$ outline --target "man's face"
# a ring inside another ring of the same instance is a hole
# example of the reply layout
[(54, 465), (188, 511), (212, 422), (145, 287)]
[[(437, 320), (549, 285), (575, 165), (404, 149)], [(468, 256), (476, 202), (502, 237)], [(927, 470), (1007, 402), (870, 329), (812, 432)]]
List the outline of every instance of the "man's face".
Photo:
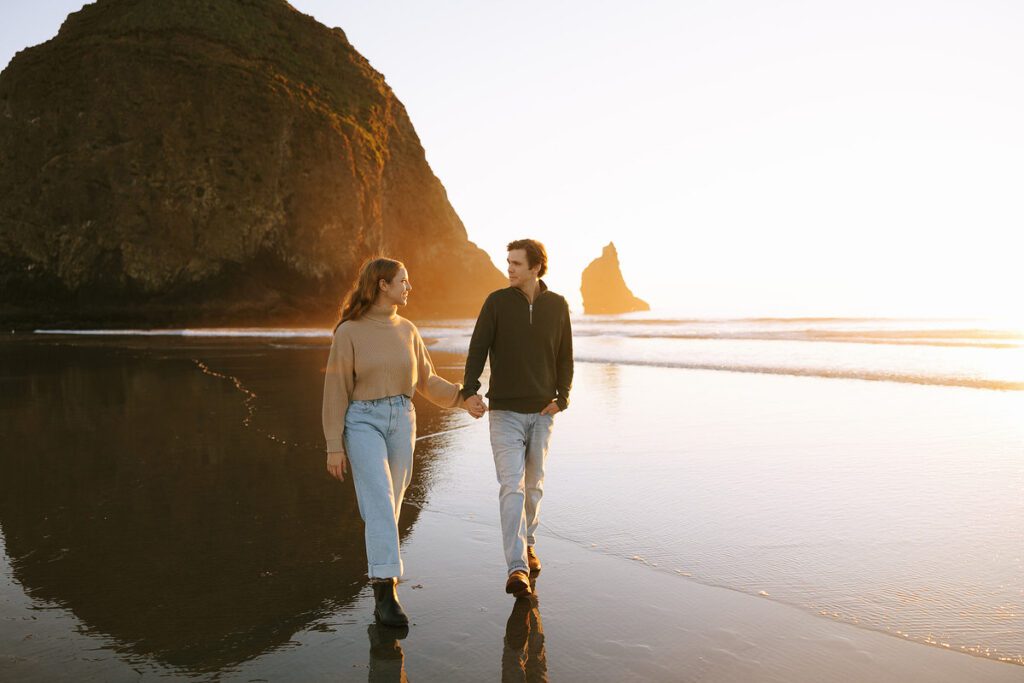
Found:
[(534, 281), (538, 278), (538, 273), (540, 268), (540, 264), (530, 269), (525, 249), (515, 249), (509, 251), (507, 259), (508, 265), (508, 275), (511, 286), (517, 287), (521, 287)]

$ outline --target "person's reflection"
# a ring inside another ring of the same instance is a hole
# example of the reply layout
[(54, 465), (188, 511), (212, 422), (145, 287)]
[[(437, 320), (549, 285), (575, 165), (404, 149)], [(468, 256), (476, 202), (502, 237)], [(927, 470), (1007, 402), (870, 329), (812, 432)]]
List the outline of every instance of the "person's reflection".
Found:
[(368, 628), (370, 647), (369, 676), (367, 680), (371, 683), (407, 683), (408, 679), (404, 667), (404, 654), (401, 646), (398, 641), (405, 638), (409, 631), (408, 627), (389, 627), (373, 623)]
[(536, 595), (517, 598), (507, 622), (502, 659), (502, 682), (510, 682), (547, 683), (548, 679), (543, 627)]

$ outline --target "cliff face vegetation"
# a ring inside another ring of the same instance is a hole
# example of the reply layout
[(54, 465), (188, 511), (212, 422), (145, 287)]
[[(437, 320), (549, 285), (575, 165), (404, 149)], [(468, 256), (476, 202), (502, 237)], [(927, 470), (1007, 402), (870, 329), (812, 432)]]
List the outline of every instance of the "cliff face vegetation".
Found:
[(626, 284), (621, 273), (617, 250), (612, 242), (603, 248), (602, 255), (590, 263), (583, 271), (581, 281), (581, 292), (583, 299), (584, 312), (588, 314), (616, 314), (629, 312), (650, 310), (650, 306), (644, 301), (634, 296)]
[(352, 46), (341, 29), (329, 29), (280, 0), (100, 0), (69, 16), (54, 39), (19, 53), (0, 76), (0, 321), (13, 324), (174, 323), (318, 324), (333, 321), (340, 298), (364, 257), (381, 252), (407, 263), (416, 288), (407, 315), (475, 315), (485, 294), (506, 284), (485, 253), (473, 244), (430, 168), (407, 113), (383, 79)]

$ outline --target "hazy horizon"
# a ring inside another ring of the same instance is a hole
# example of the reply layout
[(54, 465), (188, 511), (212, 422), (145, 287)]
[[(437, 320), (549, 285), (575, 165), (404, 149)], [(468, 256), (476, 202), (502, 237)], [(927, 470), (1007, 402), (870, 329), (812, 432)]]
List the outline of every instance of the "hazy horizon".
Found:
[[(408, 111), (431, 164), (472, 239), (502, 268), (507, 240), (530, 235), (547, 243), (552, 261), (548, 284), (580, 309), (579, 274), (610, 240), (616, 242), (627, 284), (657, 312), (696, 317), (796, 316), (975, 317), (1017, 320), (1018, 258), (1008, 236), (1024, 224), (1024, 207), (1015, 197), (1024, 180), (1021, 76), (1024, 71), (1024, 7), (1002, 3), (842, 2), (819, 6), (800, 4), (642, 2), (633, 6), (525, 3), (512, 9), (461, 2), (434, 4), (386, 1), (371, 4), (294, 0), (293, 7), (345, 32), (355, 47), (383, 74)], [(67, 13), (81, 8), (81, 0), (6, 3), (0, 37), (0, 64), (6, 65), (15, 52), (53, 37)]]

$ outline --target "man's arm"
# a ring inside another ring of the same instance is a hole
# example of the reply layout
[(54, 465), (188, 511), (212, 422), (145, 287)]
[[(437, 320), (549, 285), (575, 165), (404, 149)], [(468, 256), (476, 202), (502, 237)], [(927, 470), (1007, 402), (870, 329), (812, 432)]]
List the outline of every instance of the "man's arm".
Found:
[(569, 398), (574, 372), (572, 333), (570, 317), (567, 303), (565, 303), (560, 342), (556, 362), (556, 387), (557, 395), (555, 401), (561, 411), (567, 410)]
[(495, 308), (491, 297), (487, 297), (482, 307), (471, 338), (465, 369), (463, 388), (461, 395), (464, 400), (476, 395), (481, 387), (479, 378), (482, 373), (490, 349), (493, 342), (496, 326)]

